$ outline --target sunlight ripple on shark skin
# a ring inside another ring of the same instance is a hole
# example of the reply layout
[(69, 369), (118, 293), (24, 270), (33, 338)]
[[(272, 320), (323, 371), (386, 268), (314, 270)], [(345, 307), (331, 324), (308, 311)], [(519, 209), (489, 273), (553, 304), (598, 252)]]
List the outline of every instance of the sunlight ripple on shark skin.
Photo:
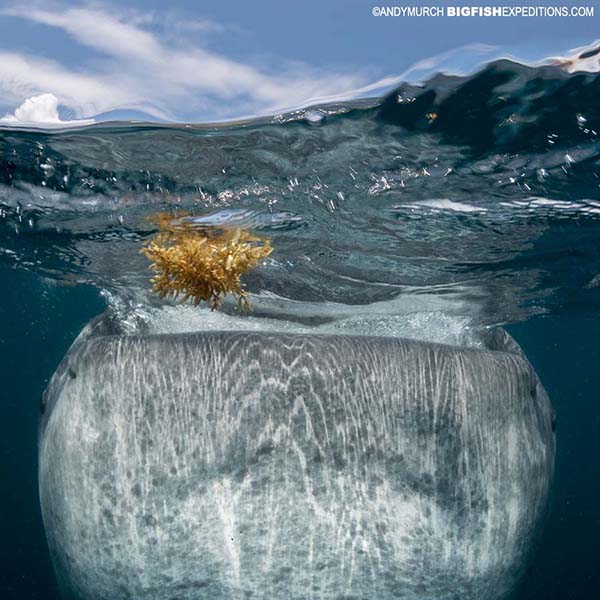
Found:
[(44, 521), (57, 575), (65, 598), (160, 599), (303, 598), (418, 598), (492, 600), (509, 597), (524, 569), (545, 515), (552, 477), (555, 445), (552, 408), (540, 381), (514, 341), (500, 329), (486, 337), (484, 348), (463, 348), (413, 340), (347, 335), (225, 331), (138, 336), (117, 335), (101, 320), (89, 327), (71, 349), (46, 390), (40, 434), (40, 490)]

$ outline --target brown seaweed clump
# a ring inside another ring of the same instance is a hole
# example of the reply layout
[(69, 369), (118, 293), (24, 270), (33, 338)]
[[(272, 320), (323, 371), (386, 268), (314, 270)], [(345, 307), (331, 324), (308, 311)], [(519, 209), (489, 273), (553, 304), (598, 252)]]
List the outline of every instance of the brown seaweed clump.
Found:
[(184, 220), (178, 219), (167, 213), (159, 213), (150, 219), (158, 228), (158, 232), (154, 238), (145, 244), (141, 251), (152, 263), (151, 268), (156, 274), (152, 279), (152, 290), (162, 297), (181, 298), (184, 302), (190, 300), (195, 304), (205, 301), (214, 309), (219, 308), (225, 295), (230, 294), (236, 297), (240, 308), (246, 310), (250, 308), (246, 291), (241, 281), (241, 276), (255, 267), (272, 252), (270, 240), (256, 236), (243, 229), (223, 229), (200, 227)]

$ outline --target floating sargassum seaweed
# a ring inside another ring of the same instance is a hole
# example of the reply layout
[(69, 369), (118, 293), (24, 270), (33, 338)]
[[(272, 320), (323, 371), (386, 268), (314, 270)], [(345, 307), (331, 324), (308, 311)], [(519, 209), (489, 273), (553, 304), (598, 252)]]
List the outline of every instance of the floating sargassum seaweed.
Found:
[(254, 268), (272, 252), (270, 240), (252, 234), (246, 230), (238, 228), (233, 229), (200, 227), (168, 213), (159, 213), (150, 219), (158, 228), (157, 234), (145, 244), (141, 251), (152, 263), (150, 268), (156, 273), (152, 280), (152, 290), (162, 297), (180, 298), (184, 302), (190, 300), (195, 304), (205, 301), (214, 309), (218, 309), (227, 293), (236, 297), (240, 308), (248, 311), (250, 307), (241, 277), (248, 271)]

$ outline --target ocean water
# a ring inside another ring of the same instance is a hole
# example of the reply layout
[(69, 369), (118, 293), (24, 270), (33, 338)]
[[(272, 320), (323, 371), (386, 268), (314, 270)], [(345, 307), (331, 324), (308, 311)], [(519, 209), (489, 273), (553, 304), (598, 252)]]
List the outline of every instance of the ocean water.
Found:
[[(383, 99), (307, 109), (266, 119), (215, 126), (169, 126), (127, 123), (101, 124), (76, 130), (54, 131), (3, 129), (0, 133), (0, 367), (1, 371), (0, 466), (3, 481), (0, 598), (58, 598), (40, 515), (37, 481), (37, 434), (41, 395), (54, 370), (84, 324), (108, 308), (128, 332), (179, 332), (210, 328), (339, 332), (433, 339), (460, 345), (476, 344), (477, 333), (497, 325), (505, 326), (524, 350), (545, 385), (557, 414), (557, 456), (551, 508), (542, 536), (516, 599), (591, 599), (600, 589), (597, 561), (600, 546), (599, 471), (596, 458), (600, 450), (599, 372), (600, 296), (600, 107), (600, 76), (590, 73), (569, 73), (560, 66), (530, 67), (501, 60), (468, 77), (437, 76), (422, 86), (403, 86)], [(272, 239), (273, 254), (244, 278), (254, 310), (249, 316), (237, 314), (233, 303), (226, 303), (221, 314), (159, 300), (150, 293), (148, 261), (138, 250), (155, 232), (148, 216), (163, 211), (192, 213), (201, 225), (246, 227)]]

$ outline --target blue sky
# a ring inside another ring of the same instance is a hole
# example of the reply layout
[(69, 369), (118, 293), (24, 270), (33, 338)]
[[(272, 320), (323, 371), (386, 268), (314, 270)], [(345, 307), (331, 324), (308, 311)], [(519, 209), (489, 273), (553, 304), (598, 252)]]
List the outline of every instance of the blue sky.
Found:
[[(57, 123), (82, 119), (133, 118), (174, 121), (205, 122), (276, 113), (317, 102), (376, 95), (405, 79), (420, 80), (439, 70), (454, 72), (470, 71), (483, 62), (503, 55), (531, 61), (568, 53), (570, 49), (589, 44), (600, 37), (600, 8), (594, 0), (404, 0), (257, 0), (133, 1), (114, 3), (44, 2), (0, 2), (0, 116), (11, 122)], [(421, 5), (597, 5), (594, 18), (378, 18), (371, 16), (373, 5), (414, 4)]]

